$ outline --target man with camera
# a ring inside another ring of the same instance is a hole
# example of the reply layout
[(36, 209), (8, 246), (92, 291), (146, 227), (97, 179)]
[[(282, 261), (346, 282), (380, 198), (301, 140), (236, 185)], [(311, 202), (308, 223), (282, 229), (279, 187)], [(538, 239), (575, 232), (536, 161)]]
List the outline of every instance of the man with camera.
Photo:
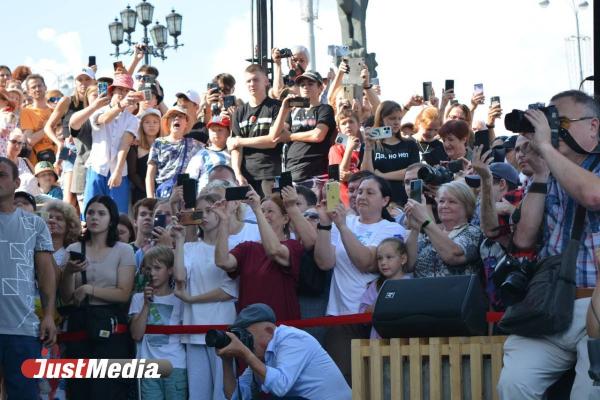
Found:
[(504, 346), (504, 365), (498, 386), (501, 399), (542, 398), (547, 388), (567, 370), (575, 365), (576, 376), (571, 392), (571, 399), (588, 399), (592, 388), (592, 382), (588, 375), (589, 364), (585, 326), (585, 315), (590, 301), (589, 295), (580, 289), (594, 287), (597, 279), (594, 252), (600, 248), (600, 166), (598, 162), (598, 135), (600, 127), (600, 108), (594, 99), (582, 92), (573, 90), (559, 93), (551, 99), (551, 103), (558, 111), (558, 121), (553, 121), (552, 113), (547, 110), (531, 109), (523, 114), (533, 128), (533, 133), (523, 133), (529, 140), (530, 149), (546, 162), (548, 170), (540, 163), (529, 163), (534, 173), (521, 206), (521, 217), (515, 228), (513, 242), (520, 249), (530, 249), (541, 243), (538, 253), (539, 259), (558, 254), (563, 254), (569, 241), (577, 207), (581, 204), (587, 211), (583, 226), (583, 231), (576, 256), (576, 286), (579, 298), (574, 303), (573, 316), (569, 327), (560, 333), (530, 337), (510, 335)]
[[(275, 314), (268, 305), (257, 303), (246, 307), (239, 314), (228, 332), (210, 331), (206, 338), (207, 345), (216, 347), (218, 355), (223, 359), (224, 387), (225, 394), (228, 399), (250, 399), (261, 393), (269, 393), (279, 398), (296, 399), (342, 400), (351, 398), (351, 391), (339, 370), (331, 358), (320, 345), (314, 337), (304, 331), (283, 325), (275, 326)], [(232, 361), (234, 357), (245, 362), (248, 366), (242, 375), (236, 380)]]
[[(303, 46), (297, 46), (292, 49), (286, 48), (279, 49), (277, 48), (272, 49), (273, 69), (273, 85), (272, 94), (273, 98), (279, 98), (284, 89), (284, 88), (292, 86), (292, 93), (298, 94), (298, 89), (294, 87), (295, 83), (294, 80), (308, 69), (309, 59), (309, 53), (307, 48)], [(284, 77), (281, 66), (282, 58), (288, 58), (289, 73)]]

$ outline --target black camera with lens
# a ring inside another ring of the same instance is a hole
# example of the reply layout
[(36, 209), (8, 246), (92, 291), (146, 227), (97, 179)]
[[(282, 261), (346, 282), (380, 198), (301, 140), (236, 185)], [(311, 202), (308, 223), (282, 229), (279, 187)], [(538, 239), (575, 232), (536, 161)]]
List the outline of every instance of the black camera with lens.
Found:
[(530, 260), (524, 259), (519, 259), (507, 254), (499, 260), (494, 271), (491, 276), (494, 284), (499, 290), (501, 299), (504, 305), (509, 306), (520, 302), (526, 295), (529, 282), (536, 272), (536, 264)]
[(418, 171), (418, 178), (424, 181), (425, 184), (429, 184), (437, 186), (450, 182), (454, 179), (454, 172), (447, 168), (440, 166), (435, 166), (435, 167), (427, 165), (428, 166), (421, 167)]
[(279, 50), (280, 56), (282, 58), (288, 58), (292, 57), (292, 53), (291, 49), (287, 48), (283, 48)]
[[(205, 340), (207, 347), (213, 347), (217, 349), (221, 349), (227, 346), (231, 343), (231, 339), (226, 335), (225, 331), (214, 330), (210, 330), (206, 333)], [(250, 332), (243, 328), (232, 328), (228, 331), (235, 334), (242, 343), (251, 350), (253, 351), (253, 337)]]
[[(517, 133), (534, 133), (535, 129), (529, 120), (525, 116), (525, 111), (513, 109), (510, 113), (506, 114), (504, 121), (505, 127), (508, 130)], [(558, 146), (560, 123), (558, 111), (555, 106), (551, 105), (546, 107), (537, 107), (535, 108), (543, 112), (547, 119), (551, 130), (551, 138), (552, 144), (556, 149)]]

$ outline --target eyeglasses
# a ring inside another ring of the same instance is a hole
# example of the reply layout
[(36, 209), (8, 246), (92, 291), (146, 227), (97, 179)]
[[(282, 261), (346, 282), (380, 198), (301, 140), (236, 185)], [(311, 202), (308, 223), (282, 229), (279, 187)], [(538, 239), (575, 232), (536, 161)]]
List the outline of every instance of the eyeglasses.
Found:
[(567, 117), (559, 117), (560, 127), (564, 129), (569, 129), (571, 125), (572, 122), (576, 122), (580, 121), (587, 120), (595, 119), (596, 117), (589, 116), (587, 117), (576, 118), (572, 119)]
[(26, 145), (26, 143), (25, 142), (21, 142), (13, 139), (11, 139), (8, 141), (12, 144), (16, 146), (20, 146), (22, 147)]
[(134, 78), (139, 81), (140, 80), (144, 79), (144, 77), (149, 77), (155, 79), (156, 77), (152, 75), (148, 74), (138, 74), (134, 75)]
[(59, 97), (50, 97), (49, 99), (48, 97), (48, 102), (55, 103), (59, 102), (61, 98)]

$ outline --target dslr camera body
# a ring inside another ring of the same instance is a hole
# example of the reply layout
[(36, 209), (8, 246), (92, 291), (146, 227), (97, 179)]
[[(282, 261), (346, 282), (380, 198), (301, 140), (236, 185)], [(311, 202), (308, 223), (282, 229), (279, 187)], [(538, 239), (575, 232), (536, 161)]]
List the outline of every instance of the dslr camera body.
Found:
[(498, 262), (491, 276), (495, 286), (500, 290), (500, 297), (504, 305), (509, 306), (520, 302), (526, 295), (529, 282), (536, 272), (536, 263), (526, 259), (518, 259), (506, 253)]
[(462, 170), (463, 168), (462, 160), (455, 160), (449, 162), (447, 168), (440, 165), (434, 166), (429, 165), (422, 167), (418, 170), (418, 178), (422, 180), (426, 184), (434, 185), (435, 186), (439, 186), (445, 183), (448, 183), (454, 180), (454, 174)]
[[(535, 130), (533, 126), (525, 116), (525, 111), (513, 109), (510, 113), (506, 114), (504, 121), (505, 127), (509, 131), (520, 134), (525, 133), (534, 133)], [(554, 148), (558, 148), (559, 142), (560, 121), (558, 111), (555, 106), (551, 105), (546, 107), (541, 106), (541, 103), (534, 103), (532, 108), (537, 109), (543, 112), (547, 119), (551, 130), (551, 142)]]
[[(217, 349), (221, 349), (227, 346), (231, 343), (231, 339), (226, 335), (225, 331), (213, 330), (209, 330), (206, 334), (205, 340), (208, 347), (213, 347)], [(228, 330), (228, 331), (236, 335), (241, 342), (252, 351), (254, 350), (253, 347), (254, 343), (252, 334), (244, 328), (232, 328)]]

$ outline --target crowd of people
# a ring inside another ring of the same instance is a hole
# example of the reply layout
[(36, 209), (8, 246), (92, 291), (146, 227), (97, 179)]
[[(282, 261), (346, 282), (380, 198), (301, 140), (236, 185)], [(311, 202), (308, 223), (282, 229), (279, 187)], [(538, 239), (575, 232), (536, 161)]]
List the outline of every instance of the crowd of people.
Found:
[[(251, 398), (261, 391), (280, 398), (351, 399), (350, 340), (381, 337), (375, 328), (357, 324), (299, 330), (275, 322), (322, 316), (340, 316), (372, 311), (384, 281), (478, 274), (492, 310), (502, 311), (516, 299), (503, 296), (502, 283), (493, 281), (497, 264), (507, 255), (522, 263), (564, 252), (579, 204), (587, 209), (575, 272), (577, 288), (595, 288), (600, 260), (599, 104), (584, 92), (569, 90), (557, 94), (549, 101), (558, 111), (560, 141), (556, 145), (545, 111), (532, 106), (522, 117), (534, 128), (502, 137), (493, 133), (503, 114), (499, 101), (491, 101), (485, 122), (473, 120), (475, 110), (486, 106), (484, 94), (477, 90), (465, 104), (459, 102), (452, 88), (447, 86), (438, 99), (433, 93), (416, 94), (397, 101), (380, 99), (380, 85), (372, 80), (366, 67), (358, 74), (361, 84), (349, 83), (350, 61), (342, 57), (338, 69), (326, 77), (310, 69), (307, 48), (273, 49), (273, 77), (262, 65), (250, 64), (241, 77), (249, 98), (235, 98), (236, 78), (225, 72), (213, 77), (204, 93), (188, 88), (177, 92), (174, 99), (165, 98), (157, 67), (139, 64), (145, 48), (138, 45), (130, 67), (116, 63), (113, 76), (98, 76), (95, 64), (81, 68), (75, 75), (75, 89), (70, 97), (46, 87), (44, 77), (25, 67), (0, 66), (0, 252), (4, 257), (0, 303), (0, 349), (4, 390), (9, 399), (65, 396), (69, 399), (126, 398), (210, 399)], [(574, 316), (567, 331), (533, 338), (511, 334), (505, 343), (504, 365), (497, 390), (501, 399), (542, 398), (551, 384), (574, 365), (576, 374), (570, 398), (583, 399), (593, 393), (587, 349), (586, 317), (590, 337), (600, 337), (598, 315), (589, 310), (591, 291), (574, 302)], [(20, 373), (22, 360), (41, 357), (43, 347), (46, 358), (169, 359), (174, 369), (170, 377), (141, 380), (139, 387), (127, 379), (43, 380), (34, 384)], [(222, 344), (206, 334), (145, 334), (148, 325), (215, 325), (232, 325)], [(86, 332), (85, 339), (56, 344), (57, 332)], [(404, 118), (412, 108), (419, 109), (415, 119)]]

